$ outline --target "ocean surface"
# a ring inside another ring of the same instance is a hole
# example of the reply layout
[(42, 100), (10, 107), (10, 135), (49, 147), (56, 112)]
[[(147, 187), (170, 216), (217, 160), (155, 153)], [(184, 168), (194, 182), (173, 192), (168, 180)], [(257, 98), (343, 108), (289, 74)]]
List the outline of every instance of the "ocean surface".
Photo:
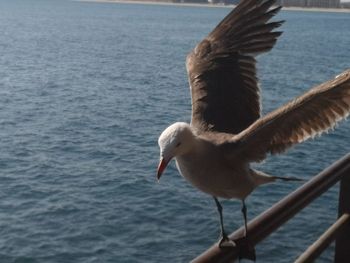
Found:
[[(190, 98), (184, 61), (187, 54), (230, 10), (225, 8), (95, 3), (89, 3), (58, 0), (0, 0), (0, 262), (33, 263), (152, 262), (188, 262), (217, 241), (219, 236), (218, 216), (212, 199), (189, 185), (178, 173), (173, 162), (160, 181), (156, 182), (155, 173), (159, 158), (157, 139), (162, 130), (174, 121), (190, 121)], [(284, 32), (273, 51), (258, 58), (258, 73), (262, 89), (262, 103), (265, 114), (317, 84), (332, 78), (350, 66), (350, 14), (282, 11), (277, 18), (287, 20), (281, 28)], [(291, 262), (319, 236), (336, 218), (338, 189), (334, 187), (263, 242), (256, 247), (258, 262)], [(307, 180), (347, 153), (350, 148), (350, 121), (345, 121), (329, 134), (295, 147), (283, 156), (271, 156), (265, 163), (256, 165), (263, 171), (280, 176), (299, 176)], [(299, 186), (299, 183), (275, 183), (256, 190), (247, 201), (248, 217), (253, 218)], [(243, 224), (239, 201), (223, 201), (226, 228), (230, 233)], [(333, 256), (332, 246), (317, 262), (330, 262)]]

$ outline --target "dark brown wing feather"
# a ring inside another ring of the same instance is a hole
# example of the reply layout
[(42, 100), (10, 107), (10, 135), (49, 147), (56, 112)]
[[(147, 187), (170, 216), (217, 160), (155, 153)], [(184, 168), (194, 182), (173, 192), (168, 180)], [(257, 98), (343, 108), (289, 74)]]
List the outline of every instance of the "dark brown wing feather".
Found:
[(244, 0), (220, 22), (218, 26), (201, 42), (195, 48), (188, 56), (186, 64), (191, 88), (192, 102), (192, 118), (191, 125), (195, 127), (200, 131), (213, 131), (237, 134), (249, 126), (260, 117), (260, 100), (256, 74), (254, 55), (269, 51), (274, 45), (281, 32), (272, 32), (272, 30), (280, 26), (283, 21), (266, 23), (280, 10), (280, 6), (268, 11), (276, 0), (261, 1), (257, 0)]
[(250, 127), (235, 137), (234, 143), (223, 145), (230, 152), (229, 156), (233, 157), (236, 156), (247, 161), (260, 161), (264, 159), (268, 153), (274, 154), (281, 153), (293, 145), (299, 143), (322, 133), (333, 127), (339, 121), (349, 115), (350, 109), (350, 69), (335, 78), (312, 89), (303, 95), (297, 98), (253, 123)]

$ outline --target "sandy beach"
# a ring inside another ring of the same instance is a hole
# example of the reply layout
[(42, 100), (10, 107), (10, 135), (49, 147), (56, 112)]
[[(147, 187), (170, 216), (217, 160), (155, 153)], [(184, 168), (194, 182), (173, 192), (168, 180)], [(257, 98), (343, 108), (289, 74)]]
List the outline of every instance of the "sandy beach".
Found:
[[(233, 8), (235, 5), (212, 4), (208, 3), (209, 4), (203, 3), (175, 3), (170, 1), (162, 0), (151, 0), (153, 1), (147, 0), (75, 0), (73, 1), (85, 2), (108, 3), (121, 3), (138, 4), (161, 5), (170, 5), (179, 6), (177, 5), (186, 6), (204, 7), (221, 8)], [(283, 7), (283, 10), (288, 11), (295, 11), (318, 12), (329, 12), (346, 13), (350, 13), (350, 9), (340, 8), (339, 9), (333, 8), (314, 8), (292, 7)]]

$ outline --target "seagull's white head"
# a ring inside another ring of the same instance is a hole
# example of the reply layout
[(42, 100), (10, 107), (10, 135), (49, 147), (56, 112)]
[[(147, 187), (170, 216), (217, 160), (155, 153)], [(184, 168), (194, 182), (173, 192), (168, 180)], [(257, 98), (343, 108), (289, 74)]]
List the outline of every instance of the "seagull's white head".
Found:
[(159, 180), (168, 163), (169, 163), (172, 158), (185, 154), (191, 150), (193, 146), (195, 136), (194, 135), (189, 124), (182, 122), (178, 122), (173, 124), (163, 131), (158, 140), (158, 142), (160, 149), (160, 162), (158, 168), (157, 175), (157, 179)]

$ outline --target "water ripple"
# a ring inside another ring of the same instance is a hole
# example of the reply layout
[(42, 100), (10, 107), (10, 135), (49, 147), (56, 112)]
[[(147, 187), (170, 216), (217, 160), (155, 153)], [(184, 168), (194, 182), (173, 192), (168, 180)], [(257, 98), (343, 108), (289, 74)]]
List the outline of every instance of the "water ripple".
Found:
[[(170, 122), (189, 121), (191, 108), (185, 66), (185, 56), (198, 40), (205, 36), (229, 10), (225, 9), (117, 4), (103, 4), (63, 1), (5, 0), (0, 3), (0, 46), (3, 51), (0, 57), (0, 201), (0, 262), (75, 262), (187, 262), (217, 240), (219, 233), (217, 214), (211, 198), (195, 190), (180, 177), (172, 163), (159, 184), (155, 183), (155, 172), (158, 160), (157, 136)], [(259, 58), (258, 68), (262, 86), (264, 112), (270, 111), (313, 86), (334, 76), (349, 66), (347, 56), (349, 15), (343, 14), (294, 12), (282, 12), (279, 16), (288, 21), (283, 27), (284, 33), (276, 47), (270, 54)], [(336, 218), (337, 188), (335, 187), (257, 247), (258, 258), (265, 262), (288, 262), (296, 257)], [(336, 130), (318, 139), (296, 147), (284, 156), (271, 158), (258, 168), (273, 174), (309, 178), (349, 151), (349, 122), (338, 125)], [(247, 200), (249, 217), (254, 217), (287, 194), (297, 188), (298, 184), (277, 184), (260, 188)], [(239, 202), (224, 201), (225, 224), (230, 232), (243, 224)], [(321, 256), (320, 262), (329, 262), (333, 253), (331, 248)]]

